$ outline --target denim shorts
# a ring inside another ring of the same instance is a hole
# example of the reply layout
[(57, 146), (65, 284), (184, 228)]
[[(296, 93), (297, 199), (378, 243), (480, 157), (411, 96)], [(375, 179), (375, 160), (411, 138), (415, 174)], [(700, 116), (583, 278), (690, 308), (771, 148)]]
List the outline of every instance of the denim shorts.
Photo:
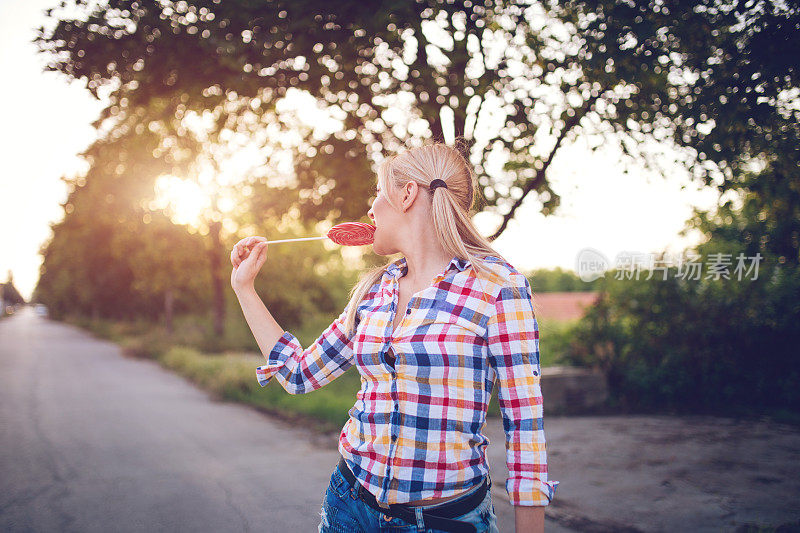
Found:
[[(410, 533), (448, 533), (441, 530), (425, 527), (421, 513), (417, 514), (417, 524), (411, 524), (399, 518), (392, 518), (372, 508), (358, 498), (357, 489), (348, 482), (337, 466), (331, 476), (329, 485), (326, 491), (320, 515), (321, 519), (318, 529), (318, 533), (373, 533), (377, 532)], [(476, 528), (477, 533), (499, 533), (491, 497), (491, 491), (487, 491), (486, 496), (480, 504), (472, 510), (454, 519), (473, 524)], [(429, 509), (467, 497), (473, 491), (469, 492), (459, 497), (437, 505), (419, 506), (414, 508), (421, 510)]]

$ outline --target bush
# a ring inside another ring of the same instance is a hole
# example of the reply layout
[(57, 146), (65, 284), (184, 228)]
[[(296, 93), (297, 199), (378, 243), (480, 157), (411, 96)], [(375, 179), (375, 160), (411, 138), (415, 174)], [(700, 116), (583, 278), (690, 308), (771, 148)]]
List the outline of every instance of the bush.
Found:
[(779, 410), (800, 411), (800, 376), (797, 345), (800, 340), (800, 271), (796, 266), (774, 264), (762, 266), (757, 280), (680, 280), (673, 269), (666, 279), (617, 280), (610, 271), (603, 281), (600, 298), (578, 325), (566, 356), (576, 365), (599, 365), (605, 371), (610, 389), (621, 405), (633, 408), (670, 408), (683, 411), (752, 411)]

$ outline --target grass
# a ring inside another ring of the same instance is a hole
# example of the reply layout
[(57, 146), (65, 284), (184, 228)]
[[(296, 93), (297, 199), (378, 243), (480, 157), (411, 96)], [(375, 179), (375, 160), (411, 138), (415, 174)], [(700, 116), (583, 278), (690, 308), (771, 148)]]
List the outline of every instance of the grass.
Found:
[[(130, 322), (67, 317), (65, 321), (89, 330), (98, 336), (119, 344), (127, 356), (156, 360), (163, 366), (183, 376), (219, 398), (249, 405), (284, 418), (300, 420), (322, 431), (339, 430), (347, 420), (361, 384), (360, 374), (354, 366), (332, 382), (317, 390), (306, 394), (292, 395), (286, 392), (274, 377), (264, 388), (256, 380), (255, 369), (266, 362), (247, 327), (243, 330), (236, 320), (240, 315), (233, 315), (226, 324), (226, 337), (220, 341), (207, 333), (211, 328), (210, 320), (190, 315), (175, 318), (174, 334), (168, 335), (163, 326), (140, 320)], [(565, 323), (548, 322), (540, 325), (542, 365), (561, 364), (562, 348), (566, 345), (573, 322)], [(300, 328), (292, 331), (304, 347), (310, 346), (330, 323), (332, 317), (320, 316), (311, 318)], [(489, 416), (501, 416), (496, 387), (488, 409)], [(218, 350), (220, 344), (226, 345), (228, 349)]]
[(164, 366), (186, 377), (203, 388), (226, 400), (240, 402), (282, 415), (299, 415), (314, 419), (325, 429), (341, 428), (348, 418), (348, 411), (355, 402), (356, 394), (360, 387), (360, 375), (352, 368), (328, 385), (310, 393), (299, 395), (288, 394), (274, 378), (263, 389), (256, 381), (255, 368), (266, 361), (259, 356), (242, 354), (204, 355), (189, 347), (173, 347), (159, 359)]

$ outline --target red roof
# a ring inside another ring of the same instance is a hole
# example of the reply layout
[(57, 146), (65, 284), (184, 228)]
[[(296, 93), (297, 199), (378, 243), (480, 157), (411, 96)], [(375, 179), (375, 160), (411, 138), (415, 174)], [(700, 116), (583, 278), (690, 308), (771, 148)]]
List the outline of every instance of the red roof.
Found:
[(593, 291), (588, 291), (584, 292), (551, 292), (533, 293), (534, 309), (537, 320), (553, 320), (560, 321), (577, 319), (583, 316), (586, 308), (592, 305), (598, 296), (598, 293)]

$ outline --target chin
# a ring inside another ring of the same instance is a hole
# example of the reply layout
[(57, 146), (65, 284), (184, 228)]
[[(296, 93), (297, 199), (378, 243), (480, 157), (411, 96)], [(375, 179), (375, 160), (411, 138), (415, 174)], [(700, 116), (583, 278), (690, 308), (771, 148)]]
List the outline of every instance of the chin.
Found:
[(376, 238), (372, 244), (373, 252), (380, 256), (387, 256), (391, 255), (395, 252), (390, 249), (390, 247), (385, 246), (381, 239)]
[(391, 255), (385, 251), (378, 243), (374, 242), (373, 243), (372, 245), (373, 251), (376, 255), (382, 256)]

